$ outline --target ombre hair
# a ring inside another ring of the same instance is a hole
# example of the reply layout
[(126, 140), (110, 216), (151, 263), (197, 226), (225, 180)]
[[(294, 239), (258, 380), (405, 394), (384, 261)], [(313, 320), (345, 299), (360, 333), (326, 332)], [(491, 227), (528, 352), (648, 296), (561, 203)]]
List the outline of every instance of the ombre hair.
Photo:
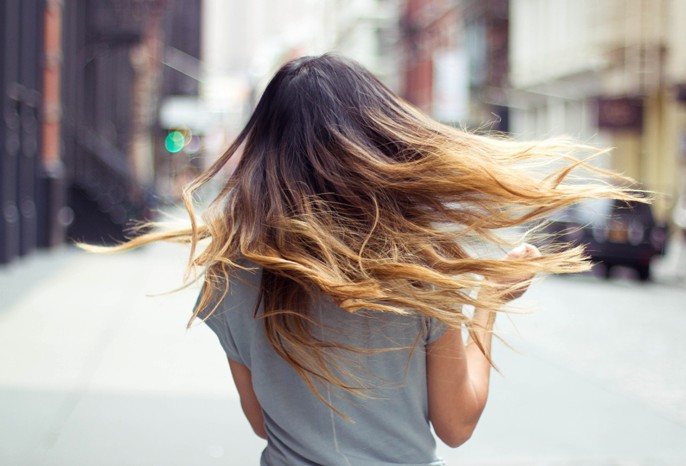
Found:
[[(274, 350), (299, 374), (320, 400), (335, 410), (321, 395), (314, 382), (328, 383), (357, 394), (361, 390), (341, 377), (341, 367), (327, 350), (342, 345), (317, 339), (309, 309), (315, 293), (323, 293), (350, 314), (365, 310), (435, 318), (454, 329), (466, 329), (484, 352), (466, 307), (474, 306), (493, 315), (503, 310), (512, 292), (530, 284), (532, 274), (555, 274), (587, 271), (592, 265), (582, 246), (540, 243), (541, 257), (508, 260), (475, 254), (473, 245), (513, 245), (500, 231), (524, 226), (524, 237), (533, 238), (549, 214), (588, 198), (604, 198), (648, 202), (647, 194), (628, 187), (634, 180), (598, 167), (588, 159), (609, 151), (561, 137), (519, 142), (501, 134), (484, 135), (437, 122), (401, 98), (357, 62), (333, 53), (292, 59), (279, 68), (267, 86), (247, 123), (227, 150), (208, 169), (182, 189), (182, 197), (191, 225), (178, 229), (165, 228), (162, 222), (144, 222), (135, 229), (144, 232), (115, 246), (78, 245), (93, 252), (119, 252), (162, 240), (190, 244), (185, 287), (204, 276), (202, 292), (187, 326), (207, 308), (211, 316), (228, 291), (229, 277), (248, 260), (262, 267), (258, 304), (263, 304), (264, 329)], [(221, 184), (220, 192), (197, 219), (193, 194), (221, 171), (236, 154), (241, 154), (236, 167)], [(198, 268), (204, 272), (188, 282), (189, 272)], [(209, 242), (199, 251), (202, 240)]]

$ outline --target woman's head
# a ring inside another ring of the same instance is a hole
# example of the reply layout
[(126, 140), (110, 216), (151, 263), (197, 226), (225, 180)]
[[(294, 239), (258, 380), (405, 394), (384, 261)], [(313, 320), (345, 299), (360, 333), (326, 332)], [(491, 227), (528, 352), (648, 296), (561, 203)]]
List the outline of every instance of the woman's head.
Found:
[(241, 158), (233, 177), (226, 186), (223, 194), (234, 188), (237, 201), (255, 207), (251, 212), (267, 214), (258, 218), (246, 218), (247, 223), (264, 225), (270, 221), (311, 213), (308, 209), (316, 207), (311, 203), (326, 200), (330, 207), (336, 204), (338, 216), (349, 215), (358, 220), (367, 219), (374, 206), (372, 199), (390, 194), (389, 203), (402, 204), (401, 194), (412, 190), (396, 170), (413, 167), (399, 165), (422, 158), (422, 144), (429, 142), (438, 133), (423, 124), (422, 116), (398, 98), (368, 70), (351, 60), (331, 53), (315, 57), (305, 56), (288, 62), (279, 69), (267, 86), (247, 124), (232, 146), (209, 172), (219, 169), (242, 145)]
[[(580, 247), (546, 247), (535, 260), (506, 260), (476, 255), (469, 248), (475, 244), (511, 244), (497, 234), (502, 228), (531, 227), (554, 211), (587, 198), (641, 199), (629, 189), (612, 185), (602, 180), (631, 181), (578, 159), (579, 154), (595, 155), (604, 152), (563, 138), (521, 143), (502, 136), (478, 135), (437, 122), (394, 94), (362, 65), (341, 56), (329, 54), (297, 58), (283, 65), (270, 81), (249, 120), (229, 149), (182, 192), (192, 223), (188, 229), (147, 232), (107, 251), (119, 251), (162, 240), (190, 243), (190, 266), (203, 267), (205, 286), (194, 317), (225, 294), (229, 275), (243, 257), (262, 266), (261, 314), (271, 346), (311, 385), (318, 380), (355, 391), (340, 375), (340, 368), (313, 334), (308, 305), (314, 293), (324, 293), (349, 312), (366, 309), (397, 313), (416, 313), (437, 318), (454, 327), (466, 326), (471, 332), (475, 324), (462, 311), (464, 305), (473, 305), (497, 313), (517, 285), (503, 285), (531, 273), (566, 273), (586, 270), (591, 266)], [(241, 156), (233, 173), (226, 174), (221, 190), (197, 223), (193, 205), (193, 192), (220, 173), (234, 156)], [(570, 182), (574, 173), (584, 173), (585, 183)], [(209, 242), (198, 255), (195, 250), (204, 238)], [(475, 301), (471, 293), (475, 287), (480, 289)], [(142, 226), (160, 226), (151, 221)]]

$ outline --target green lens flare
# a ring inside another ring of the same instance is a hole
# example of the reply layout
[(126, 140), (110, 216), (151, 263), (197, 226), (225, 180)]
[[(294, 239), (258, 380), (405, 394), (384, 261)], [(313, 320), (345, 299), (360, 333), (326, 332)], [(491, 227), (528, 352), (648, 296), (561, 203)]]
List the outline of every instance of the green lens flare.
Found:
[(182, 132), (178, 131), (172, 131), (165, 137), (165, 147), (168, 152), (172, 153), (176, 153), (182, 150), (186, 143), (185, 138)]

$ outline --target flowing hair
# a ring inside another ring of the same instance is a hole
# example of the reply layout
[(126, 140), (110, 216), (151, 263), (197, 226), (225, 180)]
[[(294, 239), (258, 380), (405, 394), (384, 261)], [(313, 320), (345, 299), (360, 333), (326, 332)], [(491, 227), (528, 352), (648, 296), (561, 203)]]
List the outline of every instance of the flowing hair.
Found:
[[(184, 282), (195, 268), (203, 269), (204, 282), (199, 301), (187, 326), (214, 302), (210, 316), (228, 291), (228, 277), (248, 259), (262, 267), (258, 304), (263, 303), (264, 330), (273, 349), (297, 372), (321, 401), (338, 412), (320, 393), (314, 382), (328, 383), (358, 395), (361, 388), (344, 380), (335, 359), (327, 356), (327, 348), (343, 346), (316, 338), (312, 331), (311, 296), (321, 291), (350, 314), (362, 310), (435, 318), (451, 328), (467, 330), (486, 357), (491, 360), (477, 335), (480, 326), (463, 310), (470, 305), (494, 315), (503, 310), (512, 292), (527, 286), (533, 275), (584, 272), (592, 266), (581, 245), (540, 244), (542, 256), (531, 259), (486, 258), (469, 250), (474, 244), (514, 245), (500, 231), (525, 225), (528, 236), (538, 231), (549, 214), (586, 199), (602, 198), (649, 203), (647, 192), (631, 188), (632, 179), (597, 166), (588, 160), (607, 151), (562, 137), (520, 142), (499, 134), (484, 135), (437, 122), (395, 94), (359, 63), (334, 53), (306, 56), (284, 63), (269, 82), (246, 125), (226, 151), (208, 169), (182, 189), (182, 199), (191, 221), (187, 228), (169, 229), (161, 222), (144, 222), (135, 229), (142, 233), (112, 247), (78, 243), (79, 247), (94, 252), (119, 252), (163, 240), (191, 245)], [(193, 193), (216, 176), (238, 152), (241, 158), (199, 220), (194, 209)], [(207, 238), (207, 245), (199, 252), (199, 243)]]

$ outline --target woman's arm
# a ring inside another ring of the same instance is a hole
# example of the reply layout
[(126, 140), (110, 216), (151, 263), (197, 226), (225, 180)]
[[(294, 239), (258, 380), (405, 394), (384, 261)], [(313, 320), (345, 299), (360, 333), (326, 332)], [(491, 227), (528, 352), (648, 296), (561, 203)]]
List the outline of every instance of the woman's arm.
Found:
[[(471, 436), (486, 405), (489, 389), (491, 365), (471, 337), (467, 345), (463, 344), (461, 331), (454, 329), (447, 329), (443, 335), (427, 346), (427, 381), (429, 404), (429, 416), (437, 436), (449, 446), (455, 448), (467, 441)], [(482, 345), (486, 355), (491, 356), (492, 329), (496, 316), (477, 308), (473, 317), (476, 324), (475, 335)], [(537, 257), (541, 253), (533, 246), (527, 244), (510, 252), (507, 258)], [(513, 299), (522, 295), (525, 290), (521, 290)]]
[(245, 415), (254, 431), (260, 438), (267, 439), (267, 435), (264, 423), (264, 416), (261, 407), (253, 389), (250, 370), (244, 365), (236, 361), (227, 358), (234, 381), (240, 397), (241, 405)]
[[(429, 405), (429, 416), (437, 436), (447, 445), (454, 448), (459, 446), (470, 438), (484, 409), (488, 395), (490, 368), (488, 361), (472, 341), (465, 345), (462, 339), (461, 331), (454, 329), (447, 329), (442, 336), (427, 346), (427, 382)], [(489, 333), (480, 337), (485, 350), (490, 353), (490, 345), (491, 337)], [(475, 319), (484, 319), (478, 310), (475, 314)]]

